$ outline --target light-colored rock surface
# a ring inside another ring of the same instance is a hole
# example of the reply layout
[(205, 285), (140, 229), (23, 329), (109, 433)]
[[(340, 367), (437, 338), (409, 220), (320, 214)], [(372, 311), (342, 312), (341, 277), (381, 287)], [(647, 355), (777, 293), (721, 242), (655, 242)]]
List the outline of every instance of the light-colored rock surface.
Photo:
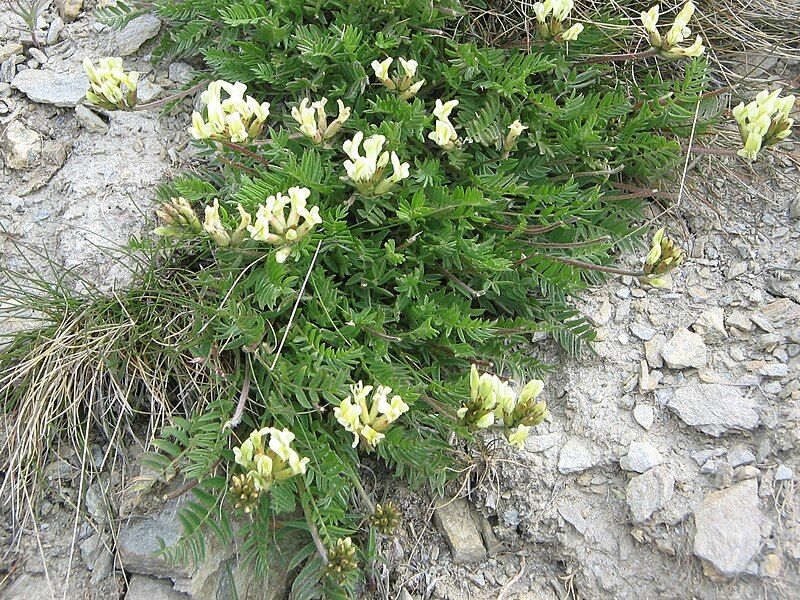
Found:
[(696, 368), (704, 366), (707, 361), (707, 349), (701, 335), (691, 332), (685, 328), (679, 328), (673, 335), (661, 348), (660, 353), (667, 366), (673, 369)]
[(753, 478), (732, 487), (709, 494), (695, 511), (695, 519), (694, 554), (707, 561), (721, 574), (730, 577), (740, 574), (745, 570), (758, 551), (761, 543), (760, 534), (760, 516), (758, 504), (758, 484)]
[(156, 36), (159, 32), (161, 27), (161, 21), (154, 15), (150, 14), (146, 14), (135, 18), (128, 23), (124, 28), (116, 33), (116, 47), (117, 53), (121, 56), (127, 56), (136, 53), (144, 43)]
[(627, 454), (620, 459), (620, 466), (623, 470), (640, 473), (644, 473), (661, 463), (663, 459), (657, 448), (647, 441), (633, 441), (630, 445)]
[(690, 384), (676, 390), (668, 405), (686, 424), (697, 428), (703, 432), (716, 437), (730, 430), (750, 430), (757, 426), (759, 422), (755, 401), (751, 397), (742, 395), (738, 387), (720, 384)]
[(108, 124), (97, 114), (84, 105), (82, 104), (75, 107), (76, 118), (83, 127), (89, 131), (95, 133), (104, 133), (108, 131)]
[(560, 473), (567, 474), (579, 472), (593, 467), (596, 463), (595, 457), (589, 442), (581, 438), (570, 438), (561, 449), (558, 462), (558, 469)]
[(465, 498), (447, 499), (441, 498), (437, 499), (434, 515), (437, 525), (442, 533), (451, 551), (453, 562), (457, 564), (464, 564), (479, 563), (486, 559), (487, 554), (480, 531), (472, 514), (472, 507)]
[(175, 591), (171, 581), (142, 575), (133, 575), (130, 579), (127, 593), (124, 600), (190, 600), (189, 595)]
[(42, 139), (38, 133), (25, 127), (20, 121), (13, 121), (5, 128), (5, 132), (0, 140), (0, 146), (3, 150), (6, 165), (12, 169), (26, 169), (33, 166), (39, 157), (42, 146)]
[(64, 73), (43, 69), (27, 69), (17, 73), (12, 82), (12, 86), (25, 94), (34, 102), (54, 105), (60, 107), (75, 107), (84, 97), (89, 85), (88, 80), (82, 72), (70, 73)]
[(662, 508), (672, 499), (675, 485), (675, 478), (671, 471), (665, 466), (659, 466), (633, 478), (628, 484), (625, 492), (626, 498), (634, 523), (645, 523), (654, 513)]

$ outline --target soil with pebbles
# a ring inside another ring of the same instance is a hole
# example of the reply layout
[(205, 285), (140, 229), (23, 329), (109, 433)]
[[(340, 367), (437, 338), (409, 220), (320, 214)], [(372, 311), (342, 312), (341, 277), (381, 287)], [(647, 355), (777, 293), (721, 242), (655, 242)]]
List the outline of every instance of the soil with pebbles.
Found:
[[(618, 278), (576, 300), (598, 330), (598, 340), (581, 361), (567, 361), (554, 345), (544, 340), (532, 350), (538, 359), (560, 366), (545, 379), (551, 419), (537, 428), (522, 452), (511, 452), (488, 437), (464, 486), (450, 491), (456, 502), (408, 490), (392, 481), (373, 490), (377, 497), (391, 496), (404, 512), (405, 522), (395, 538), (379, 540), (386, 560), (370, 583), (370, 594), (383, 598), (421, 599), (702, 598), (791, 598), (800, 595), (800, 522), (796, 494), (800, 463), (800, 208), (796, 147), (790, 142), (755, 170), (709, 158), (692, 165), (690, 193), (665, 216), (653, 211), (655, 221), (667, 224), (690, 258), (667, 289), (644, 288), (631, 278)], [(105, 289), (125, 284), (129, 277), (125, 264), (107, 250), (146, 230), (156, 186), (193, 158), (184, 132), (191, 99), (167, 115), (146, 111), (88, 116), (85, 110), (37, 102), (0, 81), (0, 183), (1, 261), (26, 273), (60, 263)], [(147, 552), (156, 535), (175, 533), (157, 500), (125, 506), (125, 482), (107, 466), (98, 445), (92, 456), (99, 475), (80, 474), (70, 450), (56, 452), (45, 474), (45, 493), (21, 531), (6, 524), (1, 532), (0, 598), (218, 598), (238, 579), (220, 580), (219, 573), (230, 557), (220, 549), (217, 562), (198, 571), (180, 572), (154, 562)], [(11, 58), (17, 71), (25, 67), (79, 75), (82, 56), (96, 58), (140, 43), (129, 34), (121, 39), (94, 23), (89, 4), (44, 49), (45, 63), (32, 50)], [(142, 40), (140, 51), (127, 62), (145, 73), (147, 95), (177, 89), (188, 80), (186, 64), (151, 67), (147, 53), (152, 41)], [(0, 11), (0, 50), (20, 38), (8, 11)], [(52, 5), (41, 22), (43, 33), (52, 29), (59, 12)], [(154, 23), (142, 21), (134, 35), (150, 36)], [(281, 581), (269, 593), (278, 598)]]

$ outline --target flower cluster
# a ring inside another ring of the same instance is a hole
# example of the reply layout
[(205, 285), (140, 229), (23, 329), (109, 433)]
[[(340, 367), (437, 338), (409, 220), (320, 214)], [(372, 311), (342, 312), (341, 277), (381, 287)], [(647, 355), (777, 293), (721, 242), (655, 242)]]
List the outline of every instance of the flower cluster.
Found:
[(400, 524), (401, 520), (401, 513), (394, 503), (389, 500), (382, 504), (381, 503), (375, 504), (374, 512), (370, 519), (370, 524), (376, 528), (382, 535), (393, 535)]
[(390, 67), (393, 62), (393, 58), (389, 57), (382, 61), (375, 60), (371, 64), (377, 79), (388, 89), (397, 92), (401, 98), (408, 100), (414, 97), (424, 84), (425, 80), (414, 81), (418, 67), (418, 62), (412, 59), (408, 60), (398, 56), (400, 68), (396, 69), (397, 75), (394, 77), (390, 77), (389, 72)]
[(533, 8), (537, 22), (537, 28), (543, 39), (561, 41), (574, 41), (584, 29), (583, 23), (576, 23), (564, 31), (564, 23), (568, 18), (574, 6), (574, 0), (546, 0), (542, 2), (535, 2)]
[(441, 99), (437, 99), (434, 108), (433, 113), (436, 118), (435, 129), (429, 133), (428, 137), (445, 150), (450, 150), (461, 145), (460, 141), (454, 127), (450, 121), (449, 117), (453, 110), (460, 102), (455, 99), (443, 103)]
[(204, 213), (204, 217), (203, 228), (220, 247), (237, 246), (243, 242), (247, 237), (247, 229), (252, 221), (251, 215), (239, 204), (236, 205), (240, 216), (240, 220), (236, 229), (232, 232), (223, 224), (221, 216), (219, 212), (220, 208), (218, 200), (214, 199), (213, 204), (205, 206)]
[(676, 245), (672, 239), (665, 235), (665, 231), (662, 227), (654, 234), (651, 244), (651, 248), (645, 259), (644, 265), (645, 281), (655, 287), (660, 287), (667, 284), (667, 280), (662, 276), (679, 266), (683, 263), (684, 259), (683, 251)]
[[(248, 86), (240, 82), (230, 83), (222, 80), (218, 80), (210, 83), (207, 89), (201, 95), (201, 100), (206, 106), (207, 122), (199, 112), (195, 111), (192, 116), (192, 126), (187, 130), (194, 139), (222, 139), (237, 143), (258, 136), (269, 113), (270, 104), (266, 102), (260, 103), (251, 96), (244, 96)], [(227, 94), (228, 98), (222, 99), (222, 91)]]
[(770, 92), (766, 89), (758, 93), (755, 100), (747, 104), (741, 103), (733, 109), (733, 115), (737, 122), (744, 146), (737, 154), (752, 161), (756, 158), (761, 148), (771, 145), (789, 136), (794, 120), (789, 117), (795, 102), (795, 96), (779, 97), (781, 89)]
[(169, 202), (163, 204), (156, 212), (157, 216), (165, 223), (165, 226), (158, 227), (153, 231), (156, 235), (173, 237), (178, 238), (193, 237), (199, 234), (203, 231), (203, 227), (189, 202), (183, 197), (171, 198)]
[(332, 123), (328, 124), (326, 110), (327, 98), (323, 97), (321, 100), (311, 103), (308, 98), (303, 99), (298, 107), (291, 108), (291, 116), (298, 122), (300, 131), (315, 143), (320, 144), (331, 139), (341, 128), (351, 115), (351, 109), (345, 106), (341, 100), (337, 101), (339, 113), (337, 117)]
[(386, 430), (388, 426), (410, 409), (399, 395), (395, 395), (390, 399), (391, 388), (382, 385), (378, 385), (371, 397), (371, 406), (367, 402), (367, 398), (373, 391), (373, 386), (364, 386), (360, 380), (358, 383), (350, 386), (351, 393), (334, 410), (334, 415), (339, 423), (348, 431), (354, 434), (353, 448), (357, 446), (360, 440), (364, 441), (368, 449), (373, 449), (385, 436), (382, 432)]
[[(395, 152), (382, 151), (386, 140), (384, 136), (375, 134), (364, 140), (364, 134), (359, 131), (354, 136), (352, 140), (346, 140), (343, 144), (343, 149), (349, 158), (344, 164), (348, 179), (360, 193), (369, 196), (376, 196), (384, 194), (396, 183), (410, 176), (409, 163), (401, 163)], [(391, 175), (383, 178), (385, 168), (391, 159), (393, 171)], [(359, 154), (363, 139), (363, 155)]]
[(517, 448), (522, 448), (532, 427), (541, 423), (548, 414), (545, 402), (536, 400), (544, 387), (542, 380), (531, 380), (517, 395), (511, 386), (495, 375), (487, 373), (480, 374), (473, 364), (470, 373), (470, 400), (457, 411), (458, 416), (470, 429), (484, 429), (502, 421), (505, 434), (510, 444)]
[(327, 548), (328, 558), (328, 563), (325, 568), (325, 573), (341, 585), (345, 582), (349, 574), (357, 569), (358, 565), (356, 554), (356, 547), (352, 542), (351, 537), (339, 538), (333, 546)]
[[(292, 245), (307, 235), (314, 226), (322, 222), (317, 205), (308, 209), (307, 200), (312, 192), (307, 188), (291, 187), (285, 195), (280, 192), (273, 196), (269, 196), (264, 204), (259, 205), (254, 223), (246, 225), (247, 230), (253, 240), (265, 242), (279, 247), (276, 256), (277, 263), (284, 263), (291, 252)], [(287, 205), (289, 209), (288, 216), (286, 212)]]
[(701, 36), (698, 35), (691, 45), (684, 47), (678, 46), (692, 34), (688, 24), (695, 11), (694, 3), (689, 0), (678, 14), (666, 35), (662, 37), (657, 28), (660, 6), (655, 4), (649, 11), (640, 13), (642, 24), (649, 37), (652, 47), (659, 50), (661, 55), (667, 58), (692, 57), (697, 57), (703, 54), (704, 48)]
[[(233, 483), (238, 491), (251, 494), (255, 491), (260, 492), (268, 490), (274, 481), (284, 480), (296, 475), (305, 474), (310, 458), (301, 458), (291, 445), (296, 436), (288, 429), (264, 428), (259, 430), (254, 430), (241, 446), (233, 449), (236, 464), (240, 465), (250, 479)], [(265, 446), (265, 436), (269, 436), (269, 440)]]
[(123, 68), (123, 59), (115, 57), (106, 57), (99, 60), (97, 68), (88, 57), (83, 59), (83, 67), (89, 79), (90, 88), (86, 93), (86, 97), (89, 102), (99, 107), (111, 110), (116, 109), (129, 109), (135, 107), (137, 100), (137, 86), (139, 73), (135, 71), (125, 72)]

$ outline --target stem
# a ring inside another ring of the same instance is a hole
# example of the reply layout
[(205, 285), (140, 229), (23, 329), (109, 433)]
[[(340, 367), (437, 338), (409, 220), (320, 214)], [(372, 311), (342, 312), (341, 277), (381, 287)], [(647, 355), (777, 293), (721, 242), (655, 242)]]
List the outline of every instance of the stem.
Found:
[(320, 536), (309, 507), (305, 499), (307, 490), (302, 479), (298, 478), (297, 483), (298, 490), (303, 511), (311, 535), (318, 552), (326, 566), (329, 562), (327, 550)]
[(476, 291), (463, 281), (446, 269), (442, 268), (436, 269), (451, 281), (473, 298), (478, 298), (484, 295), (484, 293)]
[[(574, 259), (563, 257), (549, 256), (546, 258), (568, 265), (589, 270), (634, 277), (641, 277), (646, 274), (642, 271), (635, 271), (594, 264)], [(542, 255), (535, 253), (524, 257), (514, 263), (517, 266), (534, 257)]]
[(693, 146), (682, 146), (682, 150), (691, 154), (726, 156), (739, 157), (735, 150), (723, 148), (697, 146), (691, 145)]
[(226, 428), (234, 429), (241, 421), (245, 405), (249, 394), (250, 382), (250, 368), (245, 369), (245, 370), (242, 388), (235, 412), (231, 419), (224, 425), (223, 429)]
[(375, 513), (375, 507), (357, 475), (351, 473), (351, 479), (353, 482), (357, 492), (358, 492), (364, 502), (367, 506), (371, 513)]
[(255, 160), (265, 167), (269, 167), (269, 162), (265, 159), (254, 152), (245, 147), (227, 140), (222, 139), (218, 139), (217, 142), (235, 151), (245, 155)]
[(456, 411), (449, 407), (441, 403), (430, 397), (423, 395), (422, 394), (419, 398), (429, 405), (429, 406), (450, 417), (457, 422), (458, 416)]
[(159, 100), (135, 106), (132, 110), (146, 110), (160, 106), (172, 101), (180, 99), (190, 95), (208, 84), (205, 80), (188, 89), (183, 91)]
[(615, 62), (640, 59), (655, 56), (660, 52), (654, 48), (649, 50), (635, 53), (611, 54), (593, 57), (579, 63), (573, 63), (576, 64), (591, 64), (607, 62)]
[[(184, 485), (166, 494), (161, 498), (164, 500), (172, 500), (181, 496), (195, 487), (200, 482), (200, 478), (195, 478)], [(218, 457), (209, 468), (208, 473), (212, 473), (222, 461), (222, 457)]]

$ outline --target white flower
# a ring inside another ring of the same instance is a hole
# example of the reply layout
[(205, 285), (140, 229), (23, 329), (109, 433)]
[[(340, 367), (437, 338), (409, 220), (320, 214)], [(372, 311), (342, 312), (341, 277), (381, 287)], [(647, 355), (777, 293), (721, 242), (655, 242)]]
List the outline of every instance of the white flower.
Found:
[(413, 78), (416, 74), (418, 66), (418, 62), (412, 59), (408, 60), (398, 56), (398, 60), (404, 72), (406, 77)]
[[(389, 401), (385, 394), (377, 400), (377, 403), (378, 412), (386, 417), (389, 423), (391, 423), (399, 418), (403, 414), (409, 410), (408, 406), (399, 395), (395, 395)], [(389, 388), (384, 388), (387, 390), (386, 395), (392, 390)]]
[(702, 37), (698, 35), (694, 43), (685, 48), (676, 46), (670, 49), (667, 54), (671, 56), (682, 57), (688, 57), (688, 58), (701, 56), (704, 52), (705, 48), (702, 42)]
[(577, 39), (580, 34), (584, 29), (584, 25), (580, 23), (575, 23), (569, 28), (561, 34), (561, 39), (564, 41), (573, 41)]
[[(291, 244), (305, 237), (314, 227), (322, 222), (318, 207), (307, 208), (307, 200), (312, 192), (307, 188), (293, 187), (288, 190), (285, 195), (280, 192), (267, 198), (264, 204), (259, 205), (254, 224), (246, 224), (247, 230), (253, 240), (281, 246), (276, 253), (276, 261), (280, 263), (285, 262), (291, 252)], [(290, 210), (286, 215), (287, 206)]]
[(691, 33), (688, 24), (695, 11), (695, 7), (693, 1), (689, 0), (676, 17), (672, 27), (667, 31), (666, 40), (670, 46), (674, 46), (682, 42)]
[(370, 426), (366, 425), (361, 430), (360, 434), (363, 438), (369, 447), (373, 448), (386, 436), (382, 433), (378, 432)]
[(414, 97), (425, 83), (425, 79), (421, 79), (423, 80), (418, 81), (413, 84), (405, 91), (401, 95), (403, 99), (409, 99)]
[(738, 155), (749, 160), (755, 160), (762, 146), (769, 146), (790, 135), (794, 120), (788, 117), (795, 103), (795, 97), (790, 95), (783, 98), (779, 96), (781, 91), (780, 87), (772, 92), (766, 89), (758, 93), (753, 101), (747, 104), (741, 103), (733, 109), (732, 113), (737, 122), (744, 147), (738, 151)]
[(481, 429), (487, 428), (494, 424), (495, 416), (493, 412), (488, 412), (482, 416), (476, 421), (475, 426), (476, 428)]
[(295, 437), (294, 433), (287, 429), (279, 430), (276, 428), (269, 428), (268, 432), (270, 436), (269, 447), (282, 461), (288, 461), (291, 451), (291, 443), (294, 441)]
[(528, 437), (531, 428), (524, 425), (518, 425), (516, 429), (512, 431), (508, 437), (509, 444), (518, 449), (524, 449), (525, 445), (525, 441)]
[(452, 111), (460, 102), (456, 99), (443, 103), (441, 99), (437, 99), (435, 102), (435, 106), (433, 112), (434, 116), (441, 120), (445, 121), (448, 120), (450, 115)]
[(659, 18), (660, 6), (657, 4), (647, 11), (639, 13), (644, 29), (651, 34), (658, 34), (657, 27), (656, 28)]
[[(366, 182), (372, 180), (378, 170), (388, 162), (390, 156), (386, 151), (381, 156), (381, 151), (386, 138), (378, 133), (364, 140), (362, 132), (357, 132), (351, 140), (346, 140), (343, 145), (343, 149), (350, 159), (344, 163), (348, 177), (355, 182)], [(364, 156), (360, 155), (359, 147), (363, 139)]]
[(388, 80), (390, 80), (389, 73), (389, 69), (393, 61), (393, 58), (389, 57), (381, 62), (374, 60), (371, 64), (375, 74), (376, 78), (380, 81), (385, 83)]
[(292, 117), (299, 123), (301, 132), (308, 137), (314, 139), (317, 135), (318, 131), (314, 105), (309, 106), (310, 101), (308, 98), (304, 98), (298, 107), (293, 107), (291, 111)]
[(541, 2), (537, 2), (533, 4), (533, 9), (537, 20), (540, 24), (545, 25), (548, 16), (552, 11), (552, 3), (553, 2), (549, 1), (545, 3)]
[(338, 406), (334, 408), (334, 415), (338, 422), (348, 431), (354, 434), (354, 439), (352, 447), (357, 447), (359, 440), (359, 432), (361, 427), (360, 416), (362, 413), (362, 408), (358, 403), (352, 404), (350, 397), (346, 397)]
[(269, 488), (272, 482), (274, 463), (272, 459), (265, 454), (260, 454), (254, 458), (253, 468), (249, 473), (253, 478), (256, 488), (261, 491), (264, 491)]
[(310, 461), (309, 457), (305, 457), (301, 459), (299, 455), (294, 449), (290, 449), (288, 462), (291, 470), (293, 474), (305, 474), (307, 470), (307, 466)]
[[(226, 138), (233, 142), (241, 142), (258, 135), (262, 131), (264, 122), (269, 114), (269, 102), (260, 103), (250, 96), (244, 97), (247, 87), (241, 82), (230, 83), (219, 79), (209, 84), (207, 89), (201, 94), (201, 101), (206, 105), (206, 121), (198, 111), (192, 114), (192, 126), (188, 130), (194, 139)], [(223, 100), (222, 95), (223, 90), (229, 96)]]
[(86, 98), (93, 104), (110, 109), (117, 108), (122, 109), (131, 108), (136, 104), (137, 84), (139, 77), (139, 73), (135, 71), (126, 73), (123, 68), (123, 60), (118, 57), (106, 57), (99, 60), (96, 67), (89, 58), (83, 58), (83, 66), (89, 80), (90, 88), (86, 94)]
[(544, 388), (544, 382), (538, 379), (534, 379), (525, 385), (520, 393), (519, 402), (526, 402), (530, 400), (535, 399), (540, 395)]
[(574, 7), (574, 0), (552, 0), (551, 5), (554, 19), (560, 22), (565, 21)]
[(231, 241), (230, 237), (226, 229), (222, 223), (219, 212), (219, 203), (218, 199), (214, 199), (213, 204), (205, 206), (204, 213), (204, 219), (203, 228), (219, 246), (224, 247), (230, 245)]

